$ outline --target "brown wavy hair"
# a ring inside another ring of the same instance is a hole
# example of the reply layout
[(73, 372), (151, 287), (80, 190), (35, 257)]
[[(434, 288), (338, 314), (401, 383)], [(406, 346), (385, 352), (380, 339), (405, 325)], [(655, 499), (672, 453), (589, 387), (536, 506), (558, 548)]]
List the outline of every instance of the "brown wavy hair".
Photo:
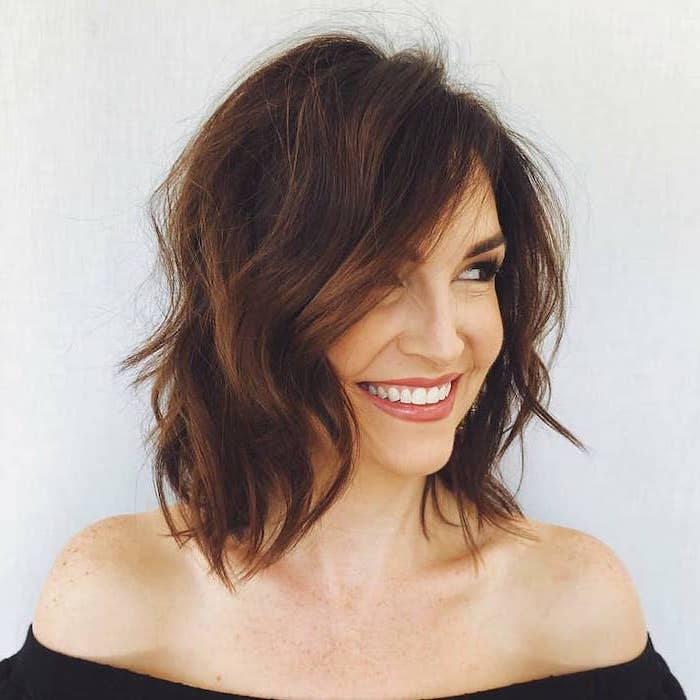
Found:
[[(120, 372), (143, 363), (132, 387), (153, 378), (150, 399), (155, 422), (146, 439), (153, 447), (153, 477), (161, 509), (177, 545), (193, 537), (223, 585), (235, 589), (224, 561), (230, 541), (235, 543), (244, 581), (276, 561), (298, 541), (348, 486), (357, 452), (358, 421), (343, 385), (326, 358), (327, 348), (382, 300), (407, 264), (424, 260), (462, 199), (486, 175), (493, 191), (509, 254), (495, 282), (505, 334), (501, 352), (489, 370), (476, 410), (457, 432), (449, 462), (427, 478), (420, 506), (424, 534), (427, 495), (445, 523), (434, 492), (437, 478), (455, 496), (466, 544), (477, 567), (481, 556), (465, 513), (472, 507), (479, 520), (529, 539), (534, 537), (516, 523), (524, 514), (499, 475), (501, 457), (515, 438), (521, 436), (533, 413), (584, 452), (588, 449), (546, 410), (551, 388), (548, 371), (538, 352), (551, 323), (557, 330), (552, 356), (558, 351), (565, 319), (565, 268), (569, 247), (568, 219), (553, 183), (557, 175), (542, 151), (504, 123), (488, 100), (463, 84), (449, 84), (443, 47), (419, 45), (394, 52), (362, 33), (342, 30), (308, 36), (250, 67), (199, 127), (149, 200), (149, 216), (158, 240), (157, 268), (166, 273), (170, 303), (160, 326), (120, 364)], [(315, 504), (310, 447), (320, 426), (338, 451), (335, 480)], [(166, 482), (177, 498), (188, 527), (178, 531), (163, 493)], [(285, 503), (278, 533), (267, 543), (265, 533), (273, 502)]]

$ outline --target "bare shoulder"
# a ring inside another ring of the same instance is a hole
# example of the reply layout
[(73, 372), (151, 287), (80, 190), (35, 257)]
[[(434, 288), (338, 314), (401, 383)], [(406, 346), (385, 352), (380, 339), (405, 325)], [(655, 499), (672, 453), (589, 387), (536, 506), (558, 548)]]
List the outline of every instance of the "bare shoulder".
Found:
[(644, 650), (647, 640), (647, 627), (638, 593), (631, 575), (621, 558), (608, 544), (591, 534), (572, 528), (542, 523), (543, 546), (539, 548), (536, 580), (539, 588), (533, 612), (535, 616), (533, 629), (537, 630), (536, 647), (560, 673), (612, 665), (633, 659)]
[(153, 637), (151, 628), (159, 617), (153, 598), (154, 556), (156, 552), (145, 514), (134, 513), (106, 517), (86, 526), (68, 539), (57, 554), (41, 590), (32, 620), (32, 629), (38, 641), (50, 648), (69, 655), (100, 661), (127, 654), (144, 639)]

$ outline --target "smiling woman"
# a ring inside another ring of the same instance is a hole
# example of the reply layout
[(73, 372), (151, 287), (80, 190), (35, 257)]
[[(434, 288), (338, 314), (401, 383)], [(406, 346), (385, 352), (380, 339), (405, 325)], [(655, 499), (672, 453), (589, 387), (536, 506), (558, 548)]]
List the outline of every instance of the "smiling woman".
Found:
[[(424, 46), (394, 52), (359, 34), (330, 32), (287, 46), (246, 74), (195, 134), (152, 197), (152, 220), (171, 294), (169, 311), (159, 327), (120, 365), (124, 370), (144, 364), (133, 384), (152, 380), (154, 473), (159, 509), (97, 523), (66, 544), (46, 581), (23, 649), (0, 666), (0, 698), (92, 697), (341, 699), (494, 698), (683, 698), (681, 688), (650, 641), (636, 591), (623, 565), (605, 545), (584, 533), (528, 519), (498, 475), (503, 455), (534, 415), (581, 450), (584, 445), (546, 410), (550, 379), (540, 351), (547, 328), (558, 327), (554, 353), (563, 333), (567, 221), (541, 152), (503, 122), (483, 96), (447, 81), (445, 56)], [(166, 487), (177, 497), (175, 507), (166, 503)]]

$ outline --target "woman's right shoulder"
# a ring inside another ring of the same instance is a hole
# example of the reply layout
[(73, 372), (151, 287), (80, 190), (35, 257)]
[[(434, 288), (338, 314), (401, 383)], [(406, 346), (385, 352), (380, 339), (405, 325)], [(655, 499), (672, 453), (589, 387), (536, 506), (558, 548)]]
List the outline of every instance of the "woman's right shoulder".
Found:
[(158, 570), (154, 560), (158, 552), (148, 526), (153, 516), (149, 513), (133, 513), (108, 516), (85, 526), (67, 539), (56, 555), (41, 589), (32, 619), (32, 630), (38, 641), (49, 648), (66, 654), (100, 662), (122, 656), (139, 647), (153, 631), (152, 627), (159, 616), (154, 609), (154, 572)]

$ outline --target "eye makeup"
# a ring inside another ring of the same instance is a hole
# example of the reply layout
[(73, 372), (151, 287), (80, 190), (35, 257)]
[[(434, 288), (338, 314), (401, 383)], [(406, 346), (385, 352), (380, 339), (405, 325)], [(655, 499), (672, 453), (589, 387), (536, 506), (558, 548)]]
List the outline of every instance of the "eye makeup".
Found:
[(484, 279), (473, 279), (457, 280), (467, 282), (472, 281), (486, 283), (491, 282), (501, 270), (502, 266), (498, 259), (498, 256), (494, 255), (487, 259), (469, 266), (463, 269), (460, 275), (471, 270), (477, 270), (482, 272), (486, 275)]

